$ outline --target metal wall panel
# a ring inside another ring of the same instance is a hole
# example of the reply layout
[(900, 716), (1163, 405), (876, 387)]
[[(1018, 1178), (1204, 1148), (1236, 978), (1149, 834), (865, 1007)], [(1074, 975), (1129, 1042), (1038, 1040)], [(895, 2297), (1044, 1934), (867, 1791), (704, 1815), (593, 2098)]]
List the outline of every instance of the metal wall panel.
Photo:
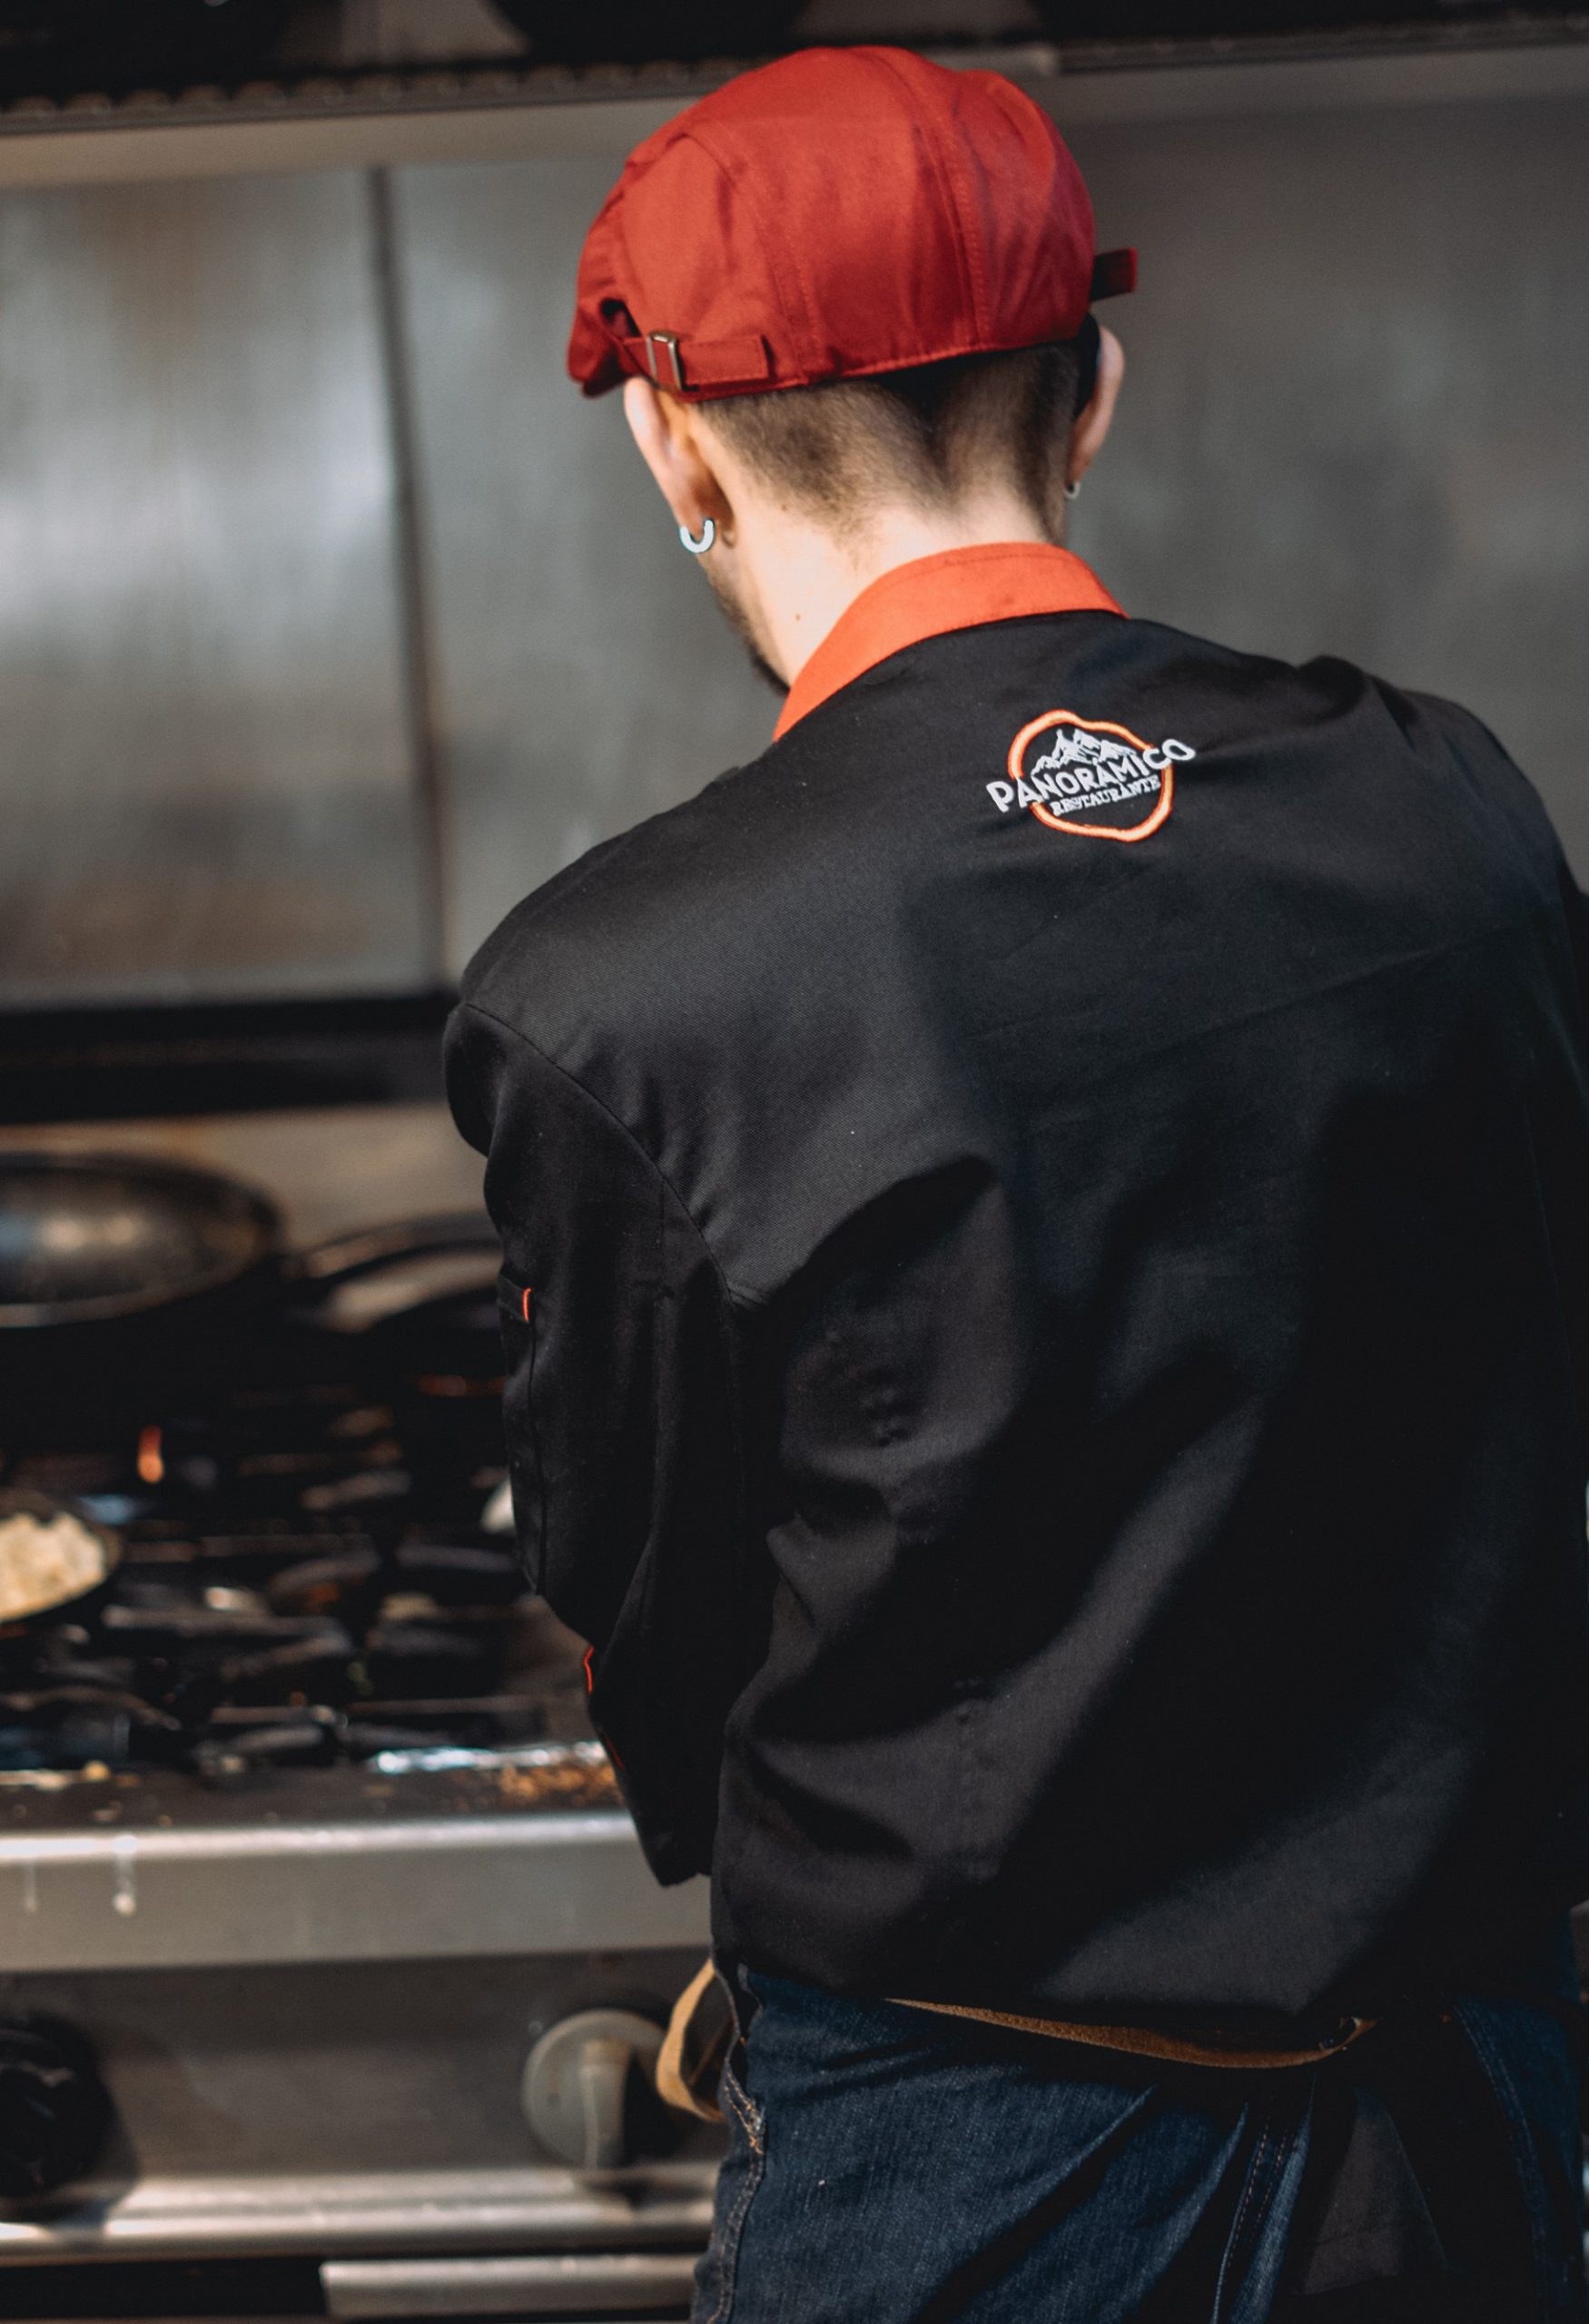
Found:
[(1458, 698), (1489, 723), (1545, 795), (1583, 880), (1589, 876), (1589, 101), (1583, 98), (1173, 122), (1084, 122), (1071, 133), (1096, 198), (1101, 241), (1140, 245), (1141, 290), (1105, 312), (1127, 343), (1130, 369), (1116, 432), (1075, 510), (1072, 540), (1133, 613), (1291, 660), (1340, 653), (1397, 681)]
[(431, 968), (418, 852), (393, 547), (393, 479), (366, 180), (345, 174), (10, 193), (0, 198), (0, 785), (7, 831), (0, 862), (0, 1005), (397, 988), (424, 982)]
[(563, 373), (579, 241), (617, 172), (610, 158), (404, 170), (395, 179), (397, 222), (414, 369), (414, 393), (450, 810), (448, 921), (455, 970), (518, 898), (602, 838), (696, 791), (706, 779), (765, 748), (777, 707), (725, 629), (629, 441), (617, 396), (586, 403)]

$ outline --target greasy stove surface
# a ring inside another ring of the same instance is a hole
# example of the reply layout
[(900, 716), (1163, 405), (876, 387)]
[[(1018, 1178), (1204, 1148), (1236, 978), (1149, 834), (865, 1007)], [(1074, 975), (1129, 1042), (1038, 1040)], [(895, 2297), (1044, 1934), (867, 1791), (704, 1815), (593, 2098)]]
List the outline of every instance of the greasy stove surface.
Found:
[(525, 1589), (511, 1539), (485, 1521), (501, 1512), (500, 1366), (494, 1295), (484, 1282), (360, 1330), (339, 1329), (321, 1313), (264, 1318), (212, 1394), (96, 1433), (92, 1415), (74, 1415), (73, 1444), (21, 1443), (0, 1454), (0, 1483), (70, 1501), (119, 1533), (124, 1554), (110, 1591), (86, 1610), (0, 1629), (0, 1829), (268, 1823), (290, 1803), (293, 1819), (470, 1815), (544, 1806), (613, 1807), (617, 1794), (585, 1718), (578, 1644)]
[(68, 1833), (226, 1832), (419, 1820), (429, 1825), (454, 1819), (622, 1809), (621, 1797), (609, 1762), (598, 1744), (583, 1740), (491, 1751), (435, 1749), (422, 1754), (386, 1754), (363, 1763), (250, 1770), (245, 1777), (222, 1783), (197, 1781), (185, 1771), (148, 1768), (64, 1772), (45, 1781), (0, 1771), (0, 1853), (5, 1836)]

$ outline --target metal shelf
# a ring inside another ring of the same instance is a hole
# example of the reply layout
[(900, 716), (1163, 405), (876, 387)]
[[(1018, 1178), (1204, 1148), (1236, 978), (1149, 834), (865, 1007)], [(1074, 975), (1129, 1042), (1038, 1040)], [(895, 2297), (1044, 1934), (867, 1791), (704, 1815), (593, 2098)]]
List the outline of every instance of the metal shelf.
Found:
[[(411, 69), (321, 71), (248, 81), (232, 89), (200, 85), (177, 92), (82, 93), (63, 100), (34, 95), (0, 104), (0, 137), (17, 138), (125, 130), (405, 118), (435, 113), (485, 113), (526, 108), (687, 103), (761, 60), (749, 57), (572, 67), (488, 61)], [(927, 52), (944, 64), (995, 67), (1022, 81), (1278, 63), (1495, 54), (1501, 52), (1589, 44), (1589, 11), (1515, 10), (1463, 22), (1397, 19), (1336, 29), (1268, 34), (1059, 42), (1018, 39), (932, 44)]]

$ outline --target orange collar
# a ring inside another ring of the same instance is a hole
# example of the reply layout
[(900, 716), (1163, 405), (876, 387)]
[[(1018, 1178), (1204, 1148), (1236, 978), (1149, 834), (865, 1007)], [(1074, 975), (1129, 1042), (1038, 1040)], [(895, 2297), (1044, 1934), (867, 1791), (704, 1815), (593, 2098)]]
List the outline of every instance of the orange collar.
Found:
[(943, 551), (891, 569), (867, 586), (847, 607), (803, 666), (791, 687), (775, 730), (775, 739), (844, 686), (897, 652), (925, 638), (1008, 619), (1088, 609), (1120, 615), (1122, 610), (1081, 560), (1062, 547), (1035, 543), (996, 543)]

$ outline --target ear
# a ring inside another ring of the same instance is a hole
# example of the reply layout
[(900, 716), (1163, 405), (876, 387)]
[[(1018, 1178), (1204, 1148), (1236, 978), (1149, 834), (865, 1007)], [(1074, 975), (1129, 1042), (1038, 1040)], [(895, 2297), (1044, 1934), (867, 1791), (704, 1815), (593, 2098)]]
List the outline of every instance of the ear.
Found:
[(707, 457), (703, 437), (694, 422), (692, 408), (658, 389), (650, 380), (631, 375), (623, 384), (624, 414), (637, 447), (676, 522), (697, 534), (706, 517), (713, 517), (721, 534), (731, 530), (732, 510), (725, 492)]
[(1107, 327), (1100, 327), (1098, 366), (1092, 395), (1072, 426), (1067, 465), (1067, 482), (1079, 482), (1100, 449), (1110, 430), (1123, 379), (1126, 359), (1120, 341)]

